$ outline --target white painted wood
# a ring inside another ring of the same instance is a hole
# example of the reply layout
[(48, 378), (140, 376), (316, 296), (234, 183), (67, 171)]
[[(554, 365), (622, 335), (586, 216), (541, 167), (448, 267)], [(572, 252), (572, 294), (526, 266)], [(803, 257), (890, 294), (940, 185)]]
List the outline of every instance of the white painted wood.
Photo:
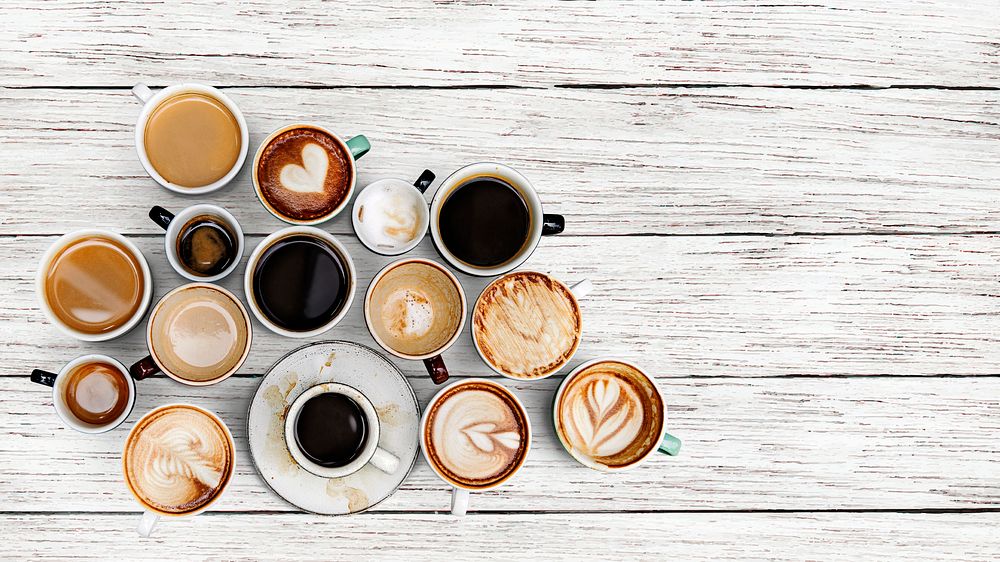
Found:
[(0, 82), (5, 85), (131, 85), (140, 76), (159, 84), (195, 79), (226, 85), (406, 85), (602, 83), (844, 84), (888, 84), (999, 85), (996, 55), (1000, 13), (994, 0), (911, 1), (907, 0), (866, 1), (762, 3), (746, 0), (716, 2), (628, 1), (590, 3), (538, 2), (338, 2), (335, 7), (318, 1), (221, 3), (205, 0), (156, 3), (47, 2), (43, 10), (30, 0), (7, 0), (0, 9), (2, 19)]
[[(436, 171), (440, 180), (466, 163), (499, 159), (522, 171), (537, 187), (547, 211), (567, 215), (567, 233), (595, 235), (621, 234), (917, 232), (1000, 231), (1000, 161), (995, 157), (1000, 134), (1000, 91), (830, 91), (746, 88), (593, 90), (313, 90), (264, 88), (227, 90), (248, 118), (252, 152), (274, 128), (296, 121), (318, 121), (345, 135), (367, 134), (374, 149), (360, 161), (360, 185), (385, 176), (415, 178), (425, 167)], [(0, 89), (0, 141), (4, 146), (4, 170), (0, 177), (0, 234), (55, 234), (99, 220), (128, 233), (152, 233), (158, 230), (145, 216), (153, 201), (174, 209), (195, 201), (161, 189), (144, 173), (133, 147), (135, 121), (140, 108), (128, 91)], [(207, 199), (232, 209), (250, 233), (267, 234), (281, 225), (253, 197), (248, 165), (231, 186)], [(352, 232), (346, 213), (323, 226), (339, 234)]]

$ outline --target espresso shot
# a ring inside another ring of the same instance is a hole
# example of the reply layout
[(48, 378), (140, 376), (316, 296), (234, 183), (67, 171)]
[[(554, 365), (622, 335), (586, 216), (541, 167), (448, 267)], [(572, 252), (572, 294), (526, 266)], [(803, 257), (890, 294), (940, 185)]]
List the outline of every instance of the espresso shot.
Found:
[(176, 252), (179, 260), (184, 268), (196, 276), (210, 277), (222, 273), (237, 260), (237, 252), (238, 243), (236, 235), (225, 221), (215, 216), (206, 214), (194, 217), (181, 227), (177, 240)]

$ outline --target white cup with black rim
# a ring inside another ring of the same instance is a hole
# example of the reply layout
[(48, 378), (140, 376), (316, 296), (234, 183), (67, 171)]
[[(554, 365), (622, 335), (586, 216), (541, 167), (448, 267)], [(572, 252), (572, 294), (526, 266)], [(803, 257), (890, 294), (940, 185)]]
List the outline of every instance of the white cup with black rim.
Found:
[(237, 218), (224, 208), (209, 204), (198, 204), (186, 208), (175, 215), (161, 206), (153, 206), (148, 214), (152, 221), (165, 230), (165, 253), (170, 264), (177, 273), (191, 281), (216, 282), (226, 277), (236, 269), (244, 252), (244, 235)]
[(68, 427), (83, 433), (94, 434), (107, 432), (119, 426), (127, 419), (134, 407), (136, 392), (135, 383), (122, 363), (106, 355), (90, 354), (75, 358), (64, 365), (57, 373), (36, 369), (31, 373), (30, 381), (52, 388), (52, 401), (57, 414)]

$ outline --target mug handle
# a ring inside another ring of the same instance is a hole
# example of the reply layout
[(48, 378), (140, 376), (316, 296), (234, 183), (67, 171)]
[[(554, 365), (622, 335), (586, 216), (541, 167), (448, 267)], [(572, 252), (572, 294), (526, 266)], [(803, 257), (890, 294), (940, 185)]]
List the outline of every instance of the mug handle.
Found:
[(165, 230), (169, 227), (170, 222), (174, 219), (174, 214), (159, 206), (153, 206), (148, 213), (149, 218), (153, 220), (160, 227)]
[(31, 383), (32, 382), (51, 387), (54, 387), (58, 374), (38, 369), (34, 369), (30, 376)]
[(431, 170), (425, 169), (420, 175), (413, 185), (422, 193), (424, 193), (434, 180), (436, 176)]
[(449, 377), (448, 371), (440, 354), (423, 360), (425, 367), (430, 375), (433, 382), (439, 385), (447, 381)]
[(129, 372), (133, 379), (138, 380), (144, 379), (160, 371), (159, 367), (150, 355), (137, 362), (130, 367)]
[(369, 151), (371, 147), (370, 143), (364, 135), (357, 135), (346, 141), (346, 144), (354, 159), (359, 159)]
[(131, 90), (134, 96), (143, 104), (147, 103), (154, 95), (151, 89), (142, 83), (138, 83)]
[(562, 233), (565, 227), (565, 220), (562, 215), (554, 214), (543, 214), (542, 231), (541, 235), (550, 235)]
[(152, 533), (160, 518), (160, 516), (150, 511), (144, 511), (144, 512), (137, 527), (137, 531), (140, 536), (148, 538)]
[(455, 487), (452, 489), (451, 514), (457, 516), (462, 516), (466, 515), (468, 509), (470, 494), (468, 490)]
[(675, 456), (679, 454), (681, 446), (681, 440), (674, 436), (669, 434), (665, 434), (664, 438), (658, 448), (659, 452), (672, 456)]
[(387, 474), (394, 474), (399, 464), (399, 460), (396, 456), (382, 448), (378, 447), (375, 452), (370, 461), (378, 469)]

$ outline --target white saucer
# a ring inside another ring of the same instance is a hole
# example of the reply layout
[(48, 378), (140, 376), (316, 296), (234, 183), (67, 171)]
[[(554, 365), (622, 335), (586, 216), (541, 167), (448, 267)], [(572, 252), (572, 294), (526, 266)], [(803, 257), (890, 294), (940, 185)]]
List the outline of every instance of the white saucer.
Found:
[[(316, 514), (341, 515), (364, 511), (386, 499), (399, 487), (414, 465), (418, 449), (419, 405), (412, 388), (396, 366), (379, 353), (363, 345), (344, 341), (329, 341), (310, 344), (296, 349), (277, 361), (262, 380), (251, 402), (248, 415), (248, 435), (251, 458), (263, 481), (276, 493), (294, 506)], [(288, 406), (298, 395), (314, 385), (328, 382), (339, 382), (356, 388), (369, 398), (377, 410), (381, 426), (379, 445), (400, 459), (399, 467), (394, 474), (387, 474), (368, 464), (348, 477), (325, 478), (314, 475), (301, 468), (291, 457), (284, 439), (284, 419)]]

